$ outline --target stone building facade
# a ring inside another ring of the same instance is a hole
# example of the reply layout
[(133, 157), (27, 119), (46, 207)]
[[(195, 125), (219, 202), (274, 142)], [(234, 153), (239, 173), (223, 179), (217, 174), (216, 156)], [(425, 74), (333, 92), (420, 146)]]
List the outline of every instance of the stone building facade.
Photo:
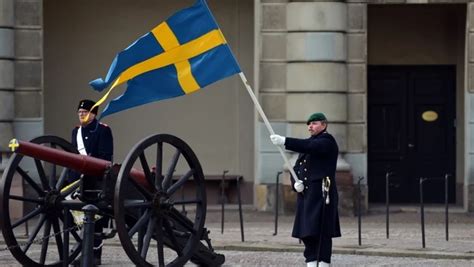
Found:
[[(384, 190), (384, 176), (390, 169), (377, 168), (377, 130), (371, 125), (385, 129), (371, 112), (381, 104), (372, 86), (381, 78), (375, 74), (388, 70), (384, 66), (397, 66), (390, 72), (417, 73), (438, 66), (451, 66), (454, 71), (453, 104), (454, 120), (443, 126), (453, 136), (448, 160), (453, 161), (451, 169), (443, 172), (452, 174), (452, 202), (468, 211), (474, 211), (474, 126), (474, 83), (474, 4), (469, 1), (448, 0), (300, 1), (274, 0), (219, 1), (208, 1), (223, 30), (276, 132), (280, 134), (301, 137), (307, 137), (305, 119), (315, 111), (326, 112), (330, 121), (329, 130), (337, 139), (340, 149), (338, 172), (344, 209), (351, 213), (359, 179), (365, 209), (378, 201), (377, 193)], [(114, 54), (143, 32), (178, 8), (192, 2), (163, 1), (160, 19), (153, 21), (148, 16), (143, 26), (137, 18), (155, 5), (148, 1), (105, 1), (102, 5), (84, 7), (79, 0), (58, 6), (58, 0), (0, 0), (0, 146), (3, 167), (8, 158), (7, 143), (13, 136), (25, 139), (50, 132), (68, 138), (69, 126), (58, 127), (54, 122), (60, 121), (73, 126), (74, 119), (56, 112), (73, 107), (81, 95), (98, 98), (84, 89), (92, 75), (103, 75)], [(205, 172), (216, 174), (226, 167), (233, 173), (243, 175), (247, 185), (243, 200), (263, 210), (272, 210), (276, 174), (284, 168), (281, 156), (268, 140), (268, 133), (238, 79), (234, 77), (214, 86), (224, 90), (214, 89), (206, 97), (198, 96), (192, 101), (198, 101), (197, 114), (191, 114), (192, 119), (158, 128), (187, 137), (204, 164)], [(63, 58), (71, 54), (67, 46), (73, 46), (78, 51), (96, 49), (98, 54), (107, 53), (104, 57), (98, 56), (92, 67), (78, 57), (73, 57), (84, 70), (84, 85), (66, 88), (68, 79), (78, 82), (68, 71), (69, 65)], [(113, 27), (114, 15), (104, 12), (102, 22), (85, 16), (88, 8), (108, 9), (116, 5), (130, 12), (122, 19), (131, 21), (130, 25), (123, 24), (124, 34), (108, 32), (101, 24)], [(117, 131), (119, 159), (141, 135), (135, 133), (131, 141), (125, 138), (127, 130), (116, 117), (108, 121)], [(224, 112), (208, 123), (196, 119), (200, 112), (199, 107), (221, 102)], [(408, 165), (416, 160), (405, 160), (404, 169), (413, 169), (421, 177), (431, 167)], [(183, 122), (196, 130), (204, 122), (202, 134), (209, 137), (202, 139), (193, 136), (182, 126)], [(158, 108), (161, 113), (177, 112), (182, 109), (165, 105)], [(394, 189), (410, 187), (410, 183), (399, 177), (401, 182), (394, 181)], [(157, 130), (147, 124), (138, 124), (139, 133)], [(293, 197), (287, 186), (282, 191), (287, 203), (291, 203)], [(403, 151), (417, 145), (402, 138), (398, 145), (408, 145)], [(76, 24), (66, 22), (68, 13), (81, 21)], [(213, 154), (213, 142), (222, 152), (218, 155)], [(192, 105), (186, 100), (178, 100), (177, 105)], [(431, 140), (428, 135), (438, 128), (427, 131), (425, 140)], [(440, 98), (434, 91), (427, 91), (430, 96)], [(126, 119), (134, 118), (138, 113), (131, 113)], [(91, 41), (98, 36), (107, 36), (97, 41)], [(280, 179), (288, 186), (288, 177)], [(420, 115), (415, 110), (410, 118)], [(151, 108), (140, 113), (154, 112)], [(64, 41), (66, 48), (57, 44)], [(381, 110), (390, 110), (386, 104)], [(294, 161), (296, 155), (288, 154)], [(393, 80), (385, 79), (385, 85)], [(439, 150), (435, 145), (431, 151)]]

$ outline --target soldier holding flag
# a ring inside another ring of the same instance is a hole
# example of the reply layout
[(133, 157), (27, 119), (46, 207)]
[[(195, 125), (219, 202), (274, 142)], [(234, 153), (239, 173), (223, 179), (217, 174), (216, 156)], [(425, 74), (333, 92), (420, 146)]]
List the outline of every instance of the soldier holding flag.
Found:
[(296, 212), (292, 236), (301, 239), (305, 246), (304, 255), (308, 266), (329, 266), (332, 252), (332, 238), (341, 236), (338, 212), (338, 195), (336, 185), (335, 176), (338, 153), (338, 146), (333, 136), (326, 131), (328, 123), (324, 113), (314, 113), (307, 119), (308, 130), (311, 136), (306, 139), (300, 139), (275, 135), (270, 136), (273, 145), (285, 145), (286, 149), (300, 153), (293, 169), (302, 183), (297, 182), (292, 178), (292, 187), (298, 192)]

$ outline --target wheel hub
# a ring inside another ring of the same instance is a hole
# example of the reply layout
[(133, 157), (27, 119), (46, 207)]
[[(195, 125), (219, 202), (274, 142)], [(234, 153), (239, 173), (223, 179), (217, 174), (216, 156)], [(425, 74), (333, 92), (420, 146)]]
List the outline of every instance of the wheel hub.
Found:
[(60, 197), (60, 192), (56, 190), (52, 190), (52, 191), (46, 193), (45, 197), (44, 198), (44, 207), (47, 212), (56, 211), (58, 210), (59, 203)]
[(155, 210), (160, 211), (170, 210), (172, 206), (172, 204), (169, 198), (166, 194), (159, 192), (155, 194), (152, 201), (152, 204), (155, 209)]

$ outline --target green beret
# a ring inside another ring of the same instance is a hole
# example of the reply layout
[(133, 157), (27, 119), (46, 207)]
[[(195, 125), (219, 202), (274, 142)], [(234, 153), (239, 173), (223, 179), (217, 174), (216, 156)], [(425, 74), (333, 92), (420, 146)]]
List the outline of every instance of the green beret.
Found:
[(309, 126), (310, 122), (315, 121), (325, 121), (327, 120), (324, 114), (322, 113), (314, 113), (308, 118), (307, 122), (307, 126), (308, 124)]

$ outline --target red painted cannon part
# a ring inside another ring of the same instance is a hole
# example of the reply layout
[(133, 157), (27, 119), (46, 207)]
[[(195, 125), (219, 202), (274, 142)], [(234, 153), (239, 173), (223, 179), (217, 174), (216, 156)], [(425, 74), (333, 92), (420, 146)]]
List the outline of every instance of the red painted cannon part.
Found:
[[(71, 153), (61, 150), (25, 141), (15, 140), (15, 139), (10, 142), (10, 146), (13, 152), (51, 163), (71, 169), (86, 175), (95, 176), (103, 176), (108, 167), (112, 166), (112, 162), (101, 159), (83, 155)], [(155, 188), (149, 184), (143, 171), (132, 168), (130, 175), (136, 182), (144, 188)]]

